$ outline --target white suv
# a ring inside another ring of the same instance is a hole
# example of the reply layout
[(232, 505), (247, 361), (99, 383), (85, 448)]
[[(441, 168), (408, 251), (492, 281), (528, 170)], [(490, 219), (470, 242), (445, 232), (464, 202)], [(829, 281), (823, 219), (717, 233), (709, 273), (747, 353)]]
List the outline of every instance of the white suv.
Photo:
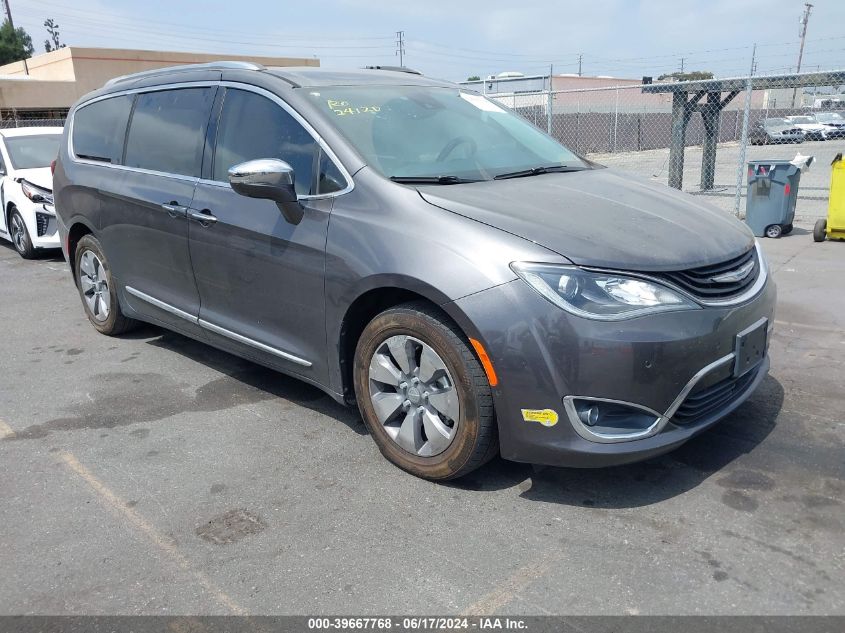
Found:
[(34, 257), (37, 249), (53, 249), (61, 246), (57, 228), (53, 198), (51, 164), (56, 159), (62, 132), (62, 127), (22, 127), (13, 129), (0, 130), (0, 200), (3, 212), (0, 216), (0, 238), (10, 240), (21, 256), (28, 259)]

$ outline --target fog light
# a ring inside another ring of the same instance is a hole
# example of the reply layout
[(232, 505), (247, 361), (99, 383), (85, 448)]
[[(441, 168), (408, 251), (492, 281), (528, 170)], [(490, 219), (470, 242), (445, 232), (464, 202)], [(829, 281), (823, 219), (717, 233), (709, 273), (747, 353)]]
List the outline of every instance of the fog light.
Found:
[(635, 404), (615, 401), (568, 396), (564, 400), (564, 405), (571, 423), (579, 433), (587, 439), (598, 441), (623, 441), (647, 436), (656, 430), (661, 418), (660, 414), (650, 409)]
[(581, 408), (578, 412), (579, 419), (585, 424), (589, 426), (595, 426), (599, 419), (599, 408), (596, 404), (585, 408)]

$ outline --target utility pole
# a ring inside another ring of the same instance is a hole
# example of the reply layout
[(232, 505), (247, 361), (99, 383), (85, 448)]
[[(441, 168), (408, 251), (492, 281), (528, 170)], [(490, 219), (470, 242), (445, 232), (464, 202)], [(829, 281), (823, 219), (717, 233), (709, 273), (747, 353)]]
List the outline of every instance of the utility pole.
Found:
[(583, 55), (579, 53), (578, 60), (578, 77), (582, 76), (582, 63)]
[(685, 59), (686, 58), (682, 57), (680, 59), (680, 74), (683, 74), (684, 72)]
[[(796, 73), (800, 73), (807, 29), (809, 18), (813, 5), (810, 3), (805, 3), (805, 9), (800, 22), (801, 26), (800, 37), (800, 45)], [(793, 89), (792, 107), (796, 108), (797, 87)]]
[(395, 54), (399, 56), (400, 67), (404, 67), (404, 31), (397, 31), (396, 34), (397, 39), (396, 42), (397, 49)]
[(9, 23), (14, 31), (14, 24), (13, 22), (9, 0), (3, 0), (6, 16)]

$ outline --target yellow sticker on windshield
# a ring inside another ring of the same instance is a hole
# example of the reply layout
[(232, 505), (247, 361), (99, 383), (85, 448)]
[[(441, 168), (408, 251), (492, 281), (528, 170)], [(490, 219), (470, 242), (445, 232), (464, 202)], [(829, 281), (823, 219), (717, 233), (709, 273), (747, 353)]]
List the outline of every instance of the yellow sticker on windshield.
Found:
[(380, 107), (372, 105), (370, 106), (351, 106), (348, 101), (327, 99), (327, 106), (338, 116), (342, 116), (358, 114), (375, 113), (380, 112)]
[(559, 417), (557, 412), (551, 409), (536, 410), (532, 409), (520, 409), (525, 422), (537, 422), (546, 427), (551, 427), (557, 424), (559, 420)]

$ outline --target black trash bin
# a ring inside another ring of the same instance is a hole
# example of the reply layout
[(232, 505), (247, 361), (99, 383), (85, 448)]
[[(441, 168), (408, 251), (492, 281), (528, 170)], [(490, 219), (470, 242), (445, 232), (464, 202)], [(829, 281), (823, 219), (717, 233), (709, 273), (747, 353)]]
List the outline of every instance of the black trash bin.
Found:
[(756, 160), (748, 162), (748, 184), (746, 208), (746, 221), (755, 236), (776, 238), (791, 231), (794, 218), (801, 172), (801, 166), (789, 160)]

